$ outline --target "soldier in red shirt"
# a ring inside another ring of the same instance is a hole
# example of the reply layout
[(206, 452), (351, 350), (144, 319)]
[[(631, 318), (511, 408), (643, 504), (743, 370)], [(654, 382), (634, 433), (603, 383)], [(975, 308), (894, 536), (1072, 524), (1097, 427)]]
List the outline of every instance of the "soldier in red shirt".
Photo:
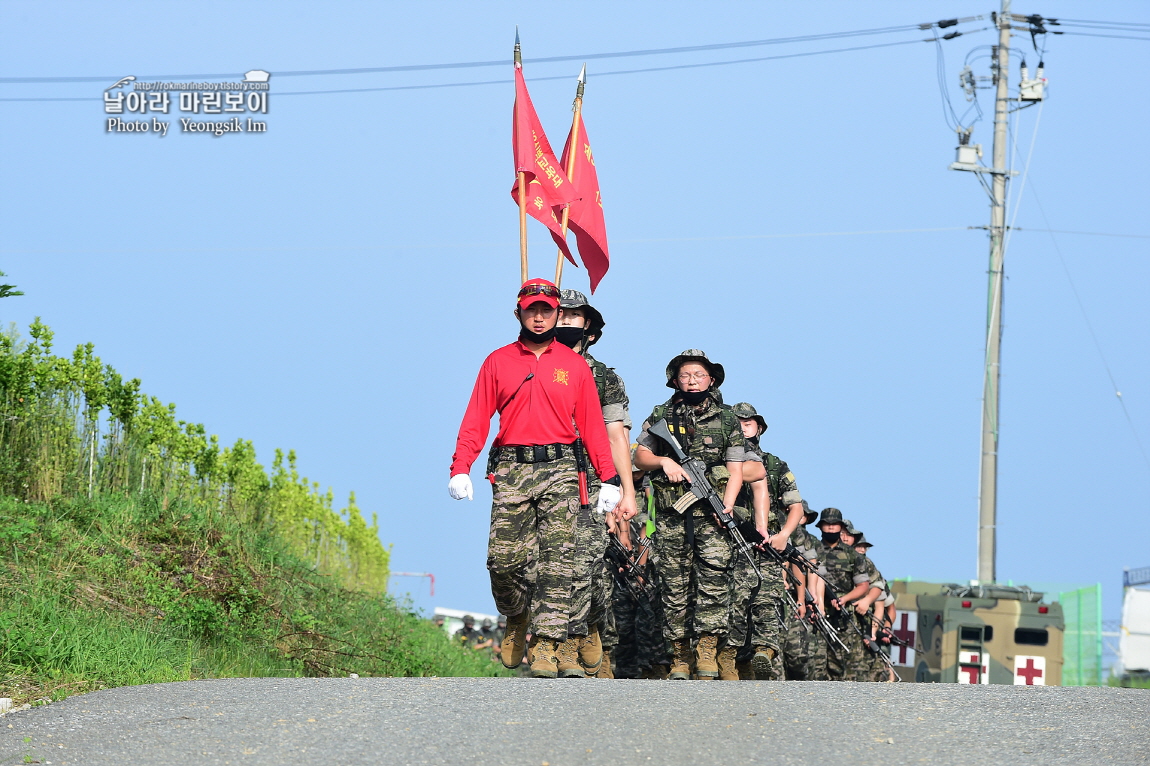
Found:
[(487, 476), (494, 490), (487, 563), (494, 600), (499, 611), (509, 617), (500, 657), (506, 667), (517, 667), (523, 659), (525, 634), (531, 631), (534, 659), (531, 668), (534, 677), (557, 677), (557, 646), (567, 639), (575, 550), (574, 525), (579, 514), (592, 512), (582, 507), (578, 463), (588, 460), (603, 481), (598, 500), (598, 513), (612, 512), (621, 495), (595, 381), (583, 357), (554, 340), (560, 290), (547, 280), (531, 279), (522, 286), (515, 313), (521, 325), (518, 340), (491, 353), (481, 367), (458, 434), (448, 491), (455, 500), (474, 497), (469, 472), (486, 441), (492, 415), (500, 413), (499, 430), (488, 457)]

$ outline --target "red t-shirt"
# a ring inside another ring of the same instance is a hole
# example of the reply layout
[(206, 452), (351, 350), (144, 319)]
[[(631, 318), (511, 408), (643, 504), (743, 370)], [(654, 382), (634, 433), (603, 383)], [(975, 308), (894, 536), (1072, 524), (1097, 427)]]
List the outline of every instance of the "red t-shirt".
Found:
[(599, 477), (607, 481), (616, 475), (595, 381), (585, 358), (554, 340), (538, 358), (518, 340), (491, 353), (481, 367), (459, 431), (450, 474), (468, 473), (487, 440), (492, 414), (500, 411), (499, 430), (493, 446), (518, 445), (571, 444), (579, 434), (585, 443), (589, 457)]

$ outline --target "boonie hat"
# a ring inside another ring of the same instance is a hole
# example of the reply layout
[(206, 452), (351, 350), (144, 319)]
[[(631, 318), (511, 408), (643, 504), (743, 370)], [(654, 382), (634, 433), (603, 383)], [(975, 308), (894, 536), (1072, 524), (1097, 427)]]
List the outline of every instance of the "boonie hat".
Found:
[(831, 523), (836, 524), (843, 524), (842, 514), (840, 510), (832, 507), (823, 509), (821, 517), (816, 525), (820, 528), (825, 524)]
[(819, 516), (818, 512), (812, 510), (809, 506), (808, 501), (802, 499), (801, 503), (804, 509), (803, 526), (809, 525), (811, 523)]
[(716, 389), (720, 387), (725, 378), (725, 371), (721, 364), (711, 362), (703, 351), (698, 349), (687, 349), (672, 359), (668, 364), (666, 370), (666, 387), (676, 389), (675, 380), (681, 366), (685, 363), (698, 363), (705, 367), (712, 379), (711, 389)]
[(849, 519), (844, 519), (842, 523), (846, 533), (855, 537), (859, 536), (861, 533), (853, 524)]
[(543, 302), (553, 308), (557, 308), (559, 304), (560, 291), (552, 282), (538, 278), (529, 280), (523, 284), (518, 294), (518, 305), (519, 309), (525, 309), (535, 302)]
[(745, 402), (741, 402), (734, 405), (732, 408), (733, 413), (741, 420), (753, 419), (758, 423), (761, 432), (765, 432), (768, 427), (763, 416), (759, 415), (752, 404)]
[(874, 546), (870, 543), (866, 539), (864, 534), (860, 532), (856, 537), (854, 545), (856, 547), (861, 546), (869, 548)]
[(605, 322), (600, 312), (588, 303), (586, 296), (580, 291), (566, 289), (560, 291), (559, 307), (565, 309), (583, 308), (585, 319), (585, 335), (595, 336), (593, 340), (586, 343), (587, 347), (600, 340)]

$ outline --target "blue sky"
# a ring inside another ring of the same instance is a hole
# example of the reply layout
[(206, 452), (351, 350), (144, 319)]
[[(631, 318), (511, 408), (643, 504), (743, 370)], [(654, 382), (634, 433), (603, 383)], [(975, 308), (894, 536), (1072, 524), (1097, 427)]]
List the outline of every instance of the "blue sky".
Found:
[[(60, 351), (90, 340), (105, 360), (226, 442), (251, 438), (266, 465), (276, 447), (296, 449), (303, 473), (378, 516), (395, 570), (435, 572), (435, 599), (421, 581), (394, 581), (418, 606), (492, 610), (484, 563), (490, 494), (478, 477), (474, 503), (451, 502), (445, 488), (456, 428), (480, 361), (516, 334), (511, 312), (518, 280), (517, 215), (510, 198), (511, 66), (349, 75), (277, 77), (275, 72), (508, 59), (516, 23), (528, 58), (711, 44), (898, 26), (991, 12), (994, 3), (590, 3), (571, 4), (7, 3), (0, 6), (0, 68), (4, 76), (109, 76), (109, 82), (0, 84), (0, 97), (96, 97), (119, 76), (272, 71), (266, 135), (118, 135), (106, 133), (100, 101), (0, 102), (0, 266), (27, 296), (4, 301), (0, 320), (24, 326), (36, 315), (55, 328)], [(875, 541), (874, 559), (887, 576), (953, 580), (975, 576), (980, 398), (985, 325), (987, 239), (988, 201), (972, 175), (948, 171), (956, 139), (942, 116), (935, 44), (922, 42), (817, 56), (623, 75), (599, 73), (919, 40), (930, 33), (918, 31), (670, 55), (591, 60), (584, 113), (601, 180), (613, 265), (594, 300), (608, 321), (597, 355), (624, 376), (637, 421), (665, 397), (663, 367), (680, 349), (699, 346), (727, 367), (726, 398), (754, 402), (770, 424), (764, 445), (789, 462), (813, 507), (838, 506)], [(1016, 169), (1032, 156), (1007, 256), (999, 512), (999, 578), (1019, 582), (1104, 583), (1107, 617), (1118, 616), (1121, 567), (1148, 565), (1150, 468), (1134, 437), (1150, 448), (1150, 323), (1145, 126), (1150, 115), (1136, 76), (1146, 65), (1147, 41), (1064, 35), (1047, 43), (1048, 102), (1016, 115)], [(563, 145), (579, 61), (527, 65), (528, 85), (553, 145)], [(976, 74), (987, 74), (988, 19), (959, 26), (970, 33), (944, 44), (943, 80), (959, 112), (967, 106), (956, 80), (969, 52)], [(1015, 11), (1150, 24), (1145, 3), (1052, 1)], [(543, 227), (531, 221), (532, 276), (552, 275), (555, 252)], [(294, 96), (290, 92), (504, 80), (507, 84)], [(991, 147), (990, 116), (975, 126), (974, 141)], [(587, 289), (585, 271), (568, 269), (563, 286)], [(1107, 364), (1129, 411), (1128, 423), (1107, 374)], [(1129, 235), (1048, 234), (1036, 228)], [(1037, 64), (1028, 36), (1014, 43)]]

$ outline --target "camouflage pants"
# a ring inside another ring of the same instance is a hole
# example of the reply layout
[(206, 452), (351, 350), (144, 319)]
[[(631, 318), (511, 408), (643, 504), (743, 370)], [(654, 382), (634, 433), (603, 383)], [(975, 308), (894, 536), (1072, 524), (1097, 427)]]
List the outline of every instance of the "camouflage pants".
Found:
[[(608, 533), (603, 516), (592, 511), (586, 519), (580, 517), (576, 525), (575, 539), (576, 549), (575, 571), (572, 581), (571, 614), (568, 633), (574, 636), (587, 636), (591, 625), (598, 625), (602, 644), (609, 649), (618, 643), (612, 606), (613, 578), (603, 557), (607, 547)], [(595, 509), (598, 499), (598, 481), (590, 494), (591, 508)]]
[(817, 629), (805, 620), (800, 620), (792, 607), (787, 605), (787, 613), (786, 628), (783, 638), (783, 658), (786, 680), (807, 680), (807, 670), (812, 634)]
[(734, 554), (731, 584), (731, 599), (728, 642), (740, 647), (749, 640), (751, 646), (768, 646), (780, 654), (782, 646), (780, 618), (784, 600), (783, 594), (782, 569), (775, 560), (755, 552), (756, 563), (763, 575), (762, 583), (742, 554)]
[(670, 642), (708, 634), (725, 637), (729, 620), (731, 546), (715, 521), (701, 513), (680, 514), (671, 509), (660, 509), (656, 517), (656, 530), (654, 545), (657, 556), (656, 561), (664, 619), (664, 636)]
[(530, 629), (537, 636), (562, 641), (567, 637), (574, 563), (574, 527), (579, 508), (577, 472), (574, 457), (567, 457), (552, 462), (531, 464), (500, 460), (496, 465), (487, 563), (493, 597), (500, 612), (514, 617), (529, 608), (532, 617)]
[(830, 621), (837, 631), (846, 650), (834, 644), (828, 646), (828, 658), (827, 667), (830, 680), (845, 681), (856, 681), (861, 666), (865, 668), (866, 658), (864, 653), (868, 651), (862, 643), (861, 635), (851, 626), (850, 621), (857, 623), (857, 618), (852, 608), (848, 605), (847, 610), (840, 612), (829, 610)]
[(808, 638), (807, 648), (808, 652), (807, 657), (805, 680), (814, 681), (823, 681), (830, 680), (828, 668), (828, 642), (825, 636), (816, 628), (812, 626)]

